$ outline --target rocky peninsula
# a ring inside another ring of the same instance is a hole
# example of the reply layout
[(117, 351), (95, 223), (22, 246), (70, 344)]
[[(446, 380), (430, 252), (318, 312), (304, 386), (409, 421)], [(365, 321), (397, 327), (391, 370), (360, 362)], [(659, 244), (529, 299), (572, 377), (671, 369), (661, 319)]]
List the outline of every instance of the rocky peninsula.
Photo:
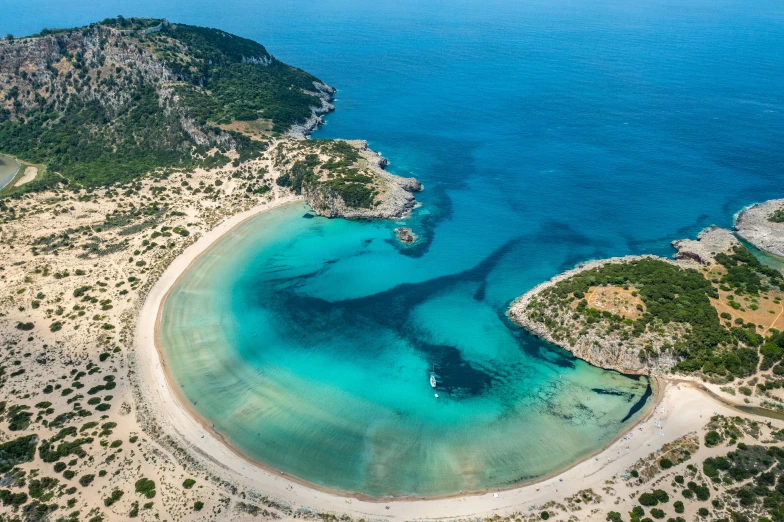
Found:
[(778, 199), (756, 204), (744, 209), (736, 215), (734, 227), (738, 235), (757, 248), (764, 251), (780, 257), (784, 257), (784, 199)]
[[(633, 256), (593, 261), (582, 264), (534, 288), (513, 302), (507, 313), (511, 319), (534, 334), (571, 352), (576, 356), (594, 365), (628, 374), (665, 375), (678, 371), (684, 373), (717, 371), (712, 360), (691, 350), (691, 346), (701, 345), (712, 353), (738, 353), (754, 361), (736, 366), (734, 356), (715, 373), (725, 376), (746, 376), (756, 373), (760, 340), (758, 330), (770, 328), (773, 317), (762, 315), (757, 325), (740, 311), (759, 310), (763, 299), (766, 306), (772, 306), (780, 297), (780, 274), (759, 264), (728, 230), (712, 227), (701, 232), (696, 240), (673, 241), (673, 245), (678, 251), (674, 260), (652, 256)], [(731, 276), (739, 265), (746, 265), (748, 280), (741, 281)], [(741, 304), (741, 299), (747, 300), (749, 310)], [(768, 291), (759, 295), (760, 284)], [(736, 297), (748, 294), (750, 289), (752, 297)]]
[(368, 148), (366, 141), (318, 140), (283, 141), (277, 144), (273, 158), (273, 167), (280, 173), (276, 181), (278, 185), (304, 197), (317, 215), (333, 218), (371, 219), (375, 218), (390, 219), (404, 217), (416, 204), (414, 192), (422, 190), (422, 185), (414, 178), (405, 178), (393, 175), (384, 170), (388, 160)]

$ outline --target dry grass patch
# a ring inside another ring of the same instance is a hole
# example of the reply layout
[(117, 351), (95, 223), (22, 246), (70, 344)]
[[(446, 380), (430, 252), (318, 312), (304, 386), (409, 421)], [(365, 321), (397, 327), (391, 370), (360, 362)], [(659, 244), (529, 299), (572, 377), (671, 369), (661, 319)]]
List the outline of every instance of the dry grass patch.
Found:
[[(771, 327), (780, 330), (784, 330), (784, 292), (776, 291), (761, 292), (759, 296), (745, 295), (736, 295), (733, 290), (725, 290), (718, 286), (719, 299), (710, 298), (711, 303), (722, 318), (723, 322), (733, 325), (737, 324), (736, 320), (740, 319), (745, 323), (752, 323), (764, 327), (759, 333), (766, 333)], [(727, 271), (723, 266), (714, 266), (704, 274), (708, 280), (723, 276)], [(729, 313), (730, 319), (725, 315)]]
[(252, 121), (235, 121), (229, 124), (221, 124), (217, 126), (223, 130), (239, 132), (252, 139), (258, 140), (260, 141), (268, 138), (272, 131), (273, 123), (269, 120), (260, 119)]
[[(775, 328), (779, 330), (784, 330), (784, 305), (783, 301), (784, 293), (780, 292), (769, 292), (758, 297), (750, 296), (737, 296), (731, 291), (719, 290), (719, 299), (711, 299), (711, 303), (720, 314), (725, 313), (731, 316), (729, 320), (723, 317), (724, 321), (729, 321), (734, 324), (736, 319), (741, 319), (745, 323), (753, 323), (764, 327), (761, 333), (765, 332), (771, 328)], [(740, 308), (733, 307), (732, 302), (736, 303)]]
[(600, 311), (606, 311), (624, 318), (635, 320), (642, 316), (645, 310), (645, 306), (642, 300), (637, 293), (636, 289), (632, 287), (625, 288), (614, 286), (599, 286), (597, 287), (590, 287), (586, 293), (585, 298), (589, 307), (594, 308)]

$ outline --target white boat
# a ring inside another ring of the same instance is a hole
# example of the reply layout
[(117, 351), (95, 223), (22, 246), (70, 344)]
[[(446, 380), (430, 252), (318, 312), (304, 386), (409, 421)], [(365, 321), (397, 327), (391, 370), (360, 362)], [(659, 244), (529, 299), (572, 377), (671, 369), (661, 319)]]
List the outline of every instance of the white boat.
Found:
[(430, 383), (431, 387), (435, 389), (437, 385), (436, 379), (434, 374), (435, 373), (431, 372), (430, 379)]

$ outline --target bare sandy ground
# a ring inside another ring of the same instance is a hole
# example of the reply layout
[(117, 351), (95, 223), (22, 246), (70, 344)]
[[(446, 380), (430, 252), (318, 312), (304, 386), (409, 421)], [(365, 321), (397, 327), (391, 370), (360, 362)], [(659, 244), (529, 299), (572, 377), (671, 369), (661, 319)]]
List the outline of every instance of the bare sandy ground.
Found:
[[(628, 487), (618, 478), (638, 460), (647, 456), (665, 444), (693, 432), (699, 432), (714, 413), (732, 416), (746, 416), (715, 401), (688, 383), (663, 381), (657, 403), (639, 423), (599, 453), (556, 475), (524, 487), (475, 495), (433, 499), (363, 499), (350, 495), (316, 489), (274, 470), (267, 470), (243, 457), (224, 442), (220, 436), (193, 416), (172, 387), (156, 344), (156, 326), (161, 306), (167, 294), (179, 277), (198, 256), (234, 227), (250, 217), (296, 200), (289, 195), (234, 216), (207, 233), (175, 259), (151, 289), (139, 315), (136, 334), (136, 355), (140, 391), (151, 408), (158, 424), (209, 467), (211, 472), (250, 491), (266, 495), (297, 507), (305, 507), (318, 512), (344, 513), (357, 518), (414, 519), (462, 518), (496, 513), (500, 515), (534, 512), (550, 501), (562, 503), (564, 498), (589, 488), (599, 491), (610, 481), (614, 481), (613, 495), (606, 495), (600, 504), (592, 505), (597, 520), (604, 520), (607, 510), (628, 511), (634, 505), (628, 494), (640, 487)], [(578, 514), (582, 520), (593, 520), (593, 511)], [(691, 462), (700, 462), (700, 453), (708, 450), (703, 447)]]
[(18, 187), (30, 182), (34, 180), (38, 173), (38, 167), (28, 166), (25, 170), (22, 176), (17, 181), (14, 186)]

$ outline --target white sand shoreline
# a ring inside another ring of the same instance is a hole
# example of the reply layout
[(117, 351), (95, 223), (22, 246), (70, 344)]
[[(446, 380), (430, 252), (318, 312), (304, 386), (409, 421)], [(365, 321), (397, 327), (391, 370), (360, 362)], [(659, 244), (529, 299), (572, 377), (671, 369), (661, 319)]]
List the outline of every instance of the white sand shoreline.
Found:
[[(726, 415), (743, 415), (715, 401), (696, 389), (681, 382), (663, 386), (654, 400), (655, 409), (644, 414), (640, 421), (626, 433), (635, 433), (631, 440), (623, 440), (624, 433), (606, 448), (553, 476), (544, 478), (533, 484), (506, 490), (495, 490), (480, 494), (422, 499), (411, 498), (362, 500), (352, 495), (316, 489), (253, 463), (234, 450), (218, 435), (211, 433), (181, 401), (176, 390), (171, 389), (155, 340), (156, 325), (162, 303), (169, 291), (194, 260), (225, 234), (247, 219), (267, 211), (299, 200), (289, 196), (235, 215), (205, 234), (175, 259), (151, 288), (139, 313), (135, 336), (136, 367), (141, 394), (161, 427), (203, 462), (216, 474), (249, 490), (289, 503), (294, 507), (305, 507), (320, 512), (344, 513), (358, 517), (385, 519), (457, 518), (495, 513), (501, 514), (527, 510), (550, 501), (559, 501), (586, 488), (601, 490), (607, 480), (625, 471), (634, 463), (663, 445), (688, 433), (700, 430), (714, 412)], [(657, 435), (659, 429), (654, 427), (654, 420), (664, 424), (663, 435)], [(497, 498), (492, 491), (499, 491)]]

